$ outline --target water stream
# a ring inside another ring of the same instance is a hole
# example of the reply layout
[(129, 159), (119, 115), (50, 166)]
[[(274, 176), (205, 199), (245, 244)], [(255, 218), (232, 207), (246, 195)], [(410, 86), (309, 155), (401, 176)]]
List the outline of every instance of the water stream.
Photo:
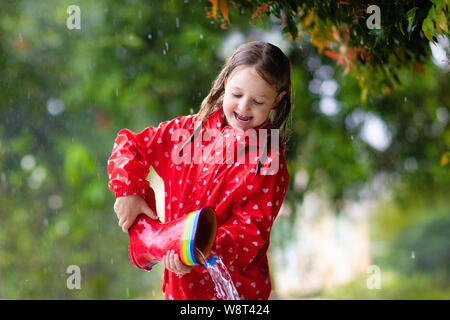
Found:
[(206, 259), (200, 250), (196, 248), (201, 258), (201, 264), (205, 266), (211, 277), (215, 285), (217, 295), (220, 299), (227, 300), (240, 300), (238, 293), (235, 287), (227, 268), (220, 258), (212, 253), (210, 257)]

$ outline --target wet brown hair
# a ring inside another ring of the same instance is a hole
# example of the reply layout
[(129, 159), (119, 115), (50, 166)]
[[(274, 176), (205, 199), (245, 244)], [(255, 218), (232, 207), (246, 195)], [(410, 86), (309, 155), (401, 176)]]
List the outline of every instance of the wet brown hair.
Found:
[[(187, 144), (193, 141), (200, 131), (203, 124), (210, 115), (222, 107), (225, 89), (225, 81), (237, 67), (242, 66), (253, 67), (264, 80), (276, 90), (278, 96), (282, 91), (286, 91), (286, 93), (277, 105), (271, 110), (270, 115), (272, 125), (269, 129), (280, 129), (281, 149), (285, 151), (287, 143), (291, 134), (288, 121), (291, 109), (291, 74), (290, 61), (280, 48), (272, 44), (261, 41), (252, 41), (241, 45), (236, 50), (226, 61), (220, 73), (215, 80), (212, 88), (210, 92), (204, 99), (201, 104), (199, 112), (195, 116), (199, 124), (190, 137), (183, 145), (180, 149), (179, 153), (180, 157), (183, 149)], [(262, 156), (258, 163), (257, 170), (255, 176), (258, 174), (261, 166), (265, 160)], [(267, 157), (266, 152), (270, 139), (270, 130), (268, 130), (268, 137), (263, 154)]]

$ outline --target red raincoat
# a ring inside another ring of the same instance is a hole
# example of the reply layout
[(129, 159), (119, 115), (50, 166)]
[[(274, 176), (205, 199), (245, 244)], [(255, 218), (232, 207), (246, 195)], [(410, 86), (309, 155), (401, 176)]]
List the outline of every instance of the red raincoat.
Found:
[[(223, 109), (220, 108), (209, 116), (204, 123), (200, 135), (183, 149), (182, 158), (186, 163), (176, 163), (172, 160), (186, 140), (193, 132), (197, 124), (195, 115), (181, 116), (169, 121), (162, 122), (158, 127), (149, 127), (137, 134), (127, 129), (123, 129), (118, 133), (111, 156), (108, 161), (109, 187), (117, 197), (134, 194), (147, 197), (150, 187), (147, 178), (151, 165), (164, 182), (165, 192), (165, 218), (166, 222), (206, 206), (213, 207), (217, 214), (218, 231), (212, 250), (219, 256), (227, 267), (241, 299), (268, 299), (271, 291), (271, 286), (267, 254), (272, 224), (279, 211), (287, 190), (289, 177), (284, 158), (284, 149), (272, 150), (270, 142), (267, 152), (267, 158), (256, 176), (257, 160), (264, 151), (251, 139), (246, 139), (243, 135), (244, 131), (234, 129), (224, 123)], [(217, 299), (214, 284), (205, 268), (200, 266), (195, 266), (190, 273), (180, 276), (164, 268), (162, 289), (166, 299)], [(226, 160), (226, 152), (228, 148), (233, 148), (236, 159), (231, 163)], [(255, 154), (250, 152), (249, 146), (258, 148), (257, 158), (249, 159)], [(270, 118), (265, 123), (254, 129), (263, 129), (270, 127)], [(198, 153), (201, 149), (201, 161), (192, 158)], [(274, 174), (262, 174), (264, 169), (269, 170)], [(222, 161), (215, 160), (218, 155), (222, 157)], [(220, 132), (220, 137), (211, 133)]]

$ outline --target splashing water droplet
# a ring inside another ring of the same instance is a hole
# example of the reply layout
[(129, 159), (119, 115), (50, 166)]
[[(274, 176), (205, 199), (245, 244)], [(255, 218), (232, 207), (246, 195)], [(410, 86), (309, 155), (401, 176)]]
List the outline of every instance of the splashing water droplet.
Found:
[(216, 293), (218, 297), (224, 300), (240, 300), (239, 295), (228, 271), (225, 265), (220, 258), (211, 252), (211, 255), (209, 259), (206, 259), (202, 252), (198, 248), (194, 248), (200, 256), (200, 263), (206, 268), (210, 275), (215, 285)]

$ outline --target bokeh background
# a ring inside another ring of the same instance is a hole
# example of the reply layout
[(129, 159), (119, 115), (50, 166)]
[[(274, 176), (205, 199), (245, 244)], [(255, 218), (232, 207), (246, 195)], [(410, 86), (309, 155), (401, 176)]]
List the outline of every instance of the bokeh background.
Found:
[[(425, 38), (424, 57), (414, 70), (397, 66), (395, 86), (379, 88), (369, 82), (362, 85), (357, 68), (317, 45), (317, 34), (300, 33), (298, 39), (286, 35), (285, 21), (273, 14), (255, 20), (253, 14), (228, 2), (232, 24), (210, 17), (218, 1), (143, 1), (16, 0), (0, 2), (0, 299), (161, 299), (162, 266), (158, 265), (149, 273), (131, 266), (128, 257), (128, 237), (118, 226), (113, 208), (114, 197), (107, 187), (106, 165), (117, 131), (125, 127), (137, 132), (178, 116), (196, 113), (228, 56), (242, 43), (254, 40), (268, 41), (280, 47), (291, 60), (293, 85), (292, 136), (288, 146), (287, 159), (291, 181), (285, 201), (272, 231), (269, 255), (273, 285), (271, 299), (450, 299), (450, 251), (449, 106), (450, 98), (448, 29), (432, 42)], [(162, 180), (152, 171), (149, 178), (158, 195), (158, 213), (163, 219), (164, 201)], [(74, 4), (81, 8), (81, 29), (69, 29), (67, 7)], [(80, 266), (81, 289), (69, 289), (67, 268), (72, 265)], [(304, 14), (303, 26), (308, 27), (313, 16)], [(445, 29), (439, 15), (435, 27)], [(382, 30), (394, 22), (383, 19)], [(314, 1), (298, 1), (311, 7)], [(364, 29), (364, 19), (356, 22)]]

